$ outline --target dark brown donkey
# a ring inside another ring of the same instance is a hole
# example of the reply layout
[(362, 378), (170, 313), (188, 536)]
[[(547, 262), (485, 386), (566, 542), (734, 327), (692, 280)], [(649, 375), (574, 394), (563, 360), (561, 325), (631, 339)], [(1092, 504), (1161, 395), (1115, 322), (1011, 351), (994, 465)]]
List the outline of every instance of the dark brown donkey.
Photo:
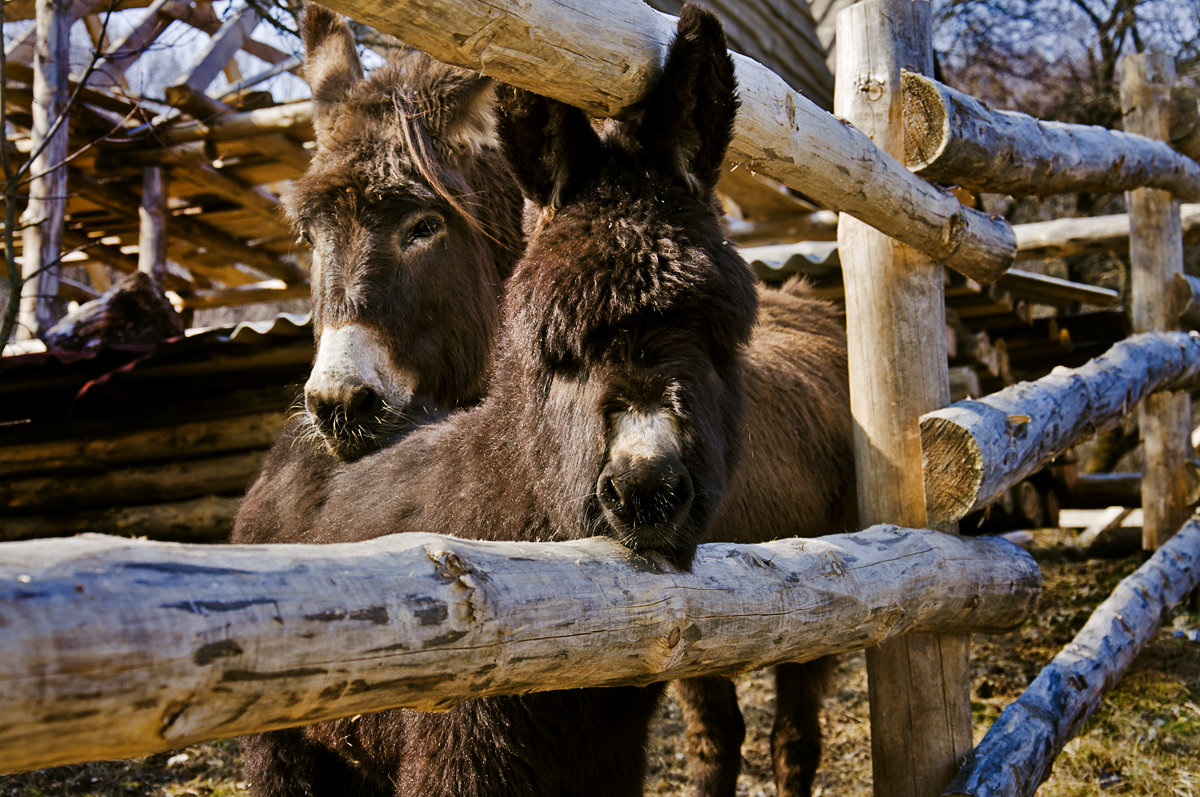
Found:
[[(343, 397), (352, 404), (357, 386), (368, 383), (389, 405), (413, 416), (478, 401), (485, 380), (503, 284), (520, 243), (516, 219), (520, 193), (496, 151), (492, 130), (490, 81), (413, 53), (364, 79), (348, 29), (335, 14), (309, 5), (304, 32), (317, 115), (318, 153), (307, 175), (287, 201), (289, 216), (315, 244), (314, 302), (319, 330), (347, 325), (329, 300), (356, 273), (366, 273), (385, 288), (356, 298), (365, 329), (358, 358), (378, 365), (355, 368), (353, 357), (327, 357), (314, 376), (311, 407)], [(748, 444), (711, 538), (746, 542), (830, 533), (852, 522), (840, 513), (851, 475), (844, 335), (832, 307), (789, 292), (762, 291), (758, 326), (747, 351)], [(283, 434), (239, 518), (238, 535), (256, 527), (259, 539), (292, 539), (322, 505), (332, 473), (343, 466), (329, 451), (353, 457), (387, 440), (401, 425), (399, 412), (378, 416), (349, 412), (355, 424), (320, 424), (304, 414)], [(714, 678), (676, 684), (686, 719), (691, 776), (700, 795), (733, 795), (744, 731), (731, 681)], [(820, 752), (818, 713), (825, 666), (819, 663), (779, 669), (773, 752), (780, 795), (807, 795)], [(372, 209), (371, 195), (384, 196), (407, 211), (400, 218), (434, 221), (400, 236), (396, 217)], [(383, 383), (410, 385), (400, 391), (386, 392)]]
[(312, 247), (312, 289), (316, 356), (305, 390), (305, 412), (291, 433), (310, 436), (340, 458), (352, 458), (380, 446), (397, 433), (441, 410), (478, 403), (483, 395), (499, 313), (497, 295), (520, 254), (522, 197), (494, 140), (493, 82), (409, 50), (364, 80), (352, 37), (340, 16), (314, 5), (305, 13), (306, 77), (312, 88), (317, 149), (307, 173), (296, 182), (284, 205), (291, 221)]
[[(757, 313), (753, 277), (720, 230), (712, 193), (732, 131), (736, 105), (733, 69), (717, 18), (691, 6), (683, 13), (661, 77), (644, 102), (646, 111), (598, 135), (580, 110), (513, 89), (502, 90), (500, 129), (516, 177), (538, 211), (527, 249), (508, 281), (491, 383), (482, 404), (423, 427), (308, 484), (274, 480), (269, 470), (250, 492), (234, 535), (237, 542), (343, 542), (404, 530), (441, 530), (481, 539), (550, 540), (609, 534), (635, 550), (657, 553), (686, 569), (722, 502), (743, 440), (743, 351)], [(378, 794), (451, 795), (640, 794), (647, 725), (661, 686), (563, 692), (470, 701), (445, 714), (395, 711), (256, 737), (246, 748), (249, 772), (257, 794)], [(350, 305), (365, 286), (350, 280), (322, 301)], [(303, 513), (288, 492), (310, 496)], [(288, 449), (275, 449), (274, 465), (288, 458)]]

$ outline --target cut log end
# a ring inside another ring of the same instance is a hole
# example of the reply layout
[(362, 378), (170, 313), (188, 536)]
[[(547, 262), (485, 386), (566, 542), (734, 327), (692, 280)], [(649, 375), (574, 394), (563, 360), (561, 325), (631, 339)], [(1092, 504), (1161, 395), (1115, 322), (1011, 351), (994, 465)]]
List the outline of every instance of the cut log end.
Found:
[(982, 454), (975, 439), (960, 426), (950, 421), (936, 417), (926, 417), (921, 419), (920, 428), (924, 460), (923, 465), (926, 476), (926, 510), (929, 527), (940, 528), (966, 515), (975, 504), (980, 492), (983, 475)]
[(949, 136), (949, 120), (946, 107), (936, 89), (921, 76), (906, 71), (902, 73), (905, 164), (916, 173), (936, 160), (942, 154)]

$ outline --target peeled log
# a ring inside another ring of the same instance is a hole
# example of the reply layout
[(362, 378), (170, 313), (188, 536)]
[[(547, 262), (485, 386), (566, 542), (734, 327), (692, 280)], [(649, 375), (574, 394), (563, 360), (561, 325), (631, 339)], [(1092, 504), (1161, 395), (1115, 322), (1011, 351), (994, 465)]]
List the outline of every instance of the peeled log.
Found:
[(1192, 518), (1133, 574), (1123, 580), (1074, 638), (1037, 677), (1026, 691), (1005, 709), (969, 757), (964, 767), (944, 793), (945, 797), (1010, 797), (1034, 794), (1038, 786), (1049, 776), (1055, 757), (1089, 717), (1103, 695), (1116, 684), (1171, 610), (1200, 582), (1200, 522)]
[[(1017, 260), (1039, 259), (1100, 252), (1125, 251), (1129, 246), (1130, 222), (1127, 213), (1103, 216), (1059, 219), (1048, 221), (1014, 225), (1018, 249)], [(1193, 203), (1180, 206), (1181, 226), (1185, 244), (1200, 242), (1200, 204)]]
[[(330, 7), (446, 61), (579, 107), (597, 116), (614, 116), (642, 97), (661, 64), (677, 22), (637, 0), (615, 0), (587, 6), (587, 13), (562, 0), (451, 0), (406, 4), (403, 13), (378, 0), (331, 0)], [(756, 61), (734, 54), (741, 104), (729, 158), (778, 180), (828, 208), (847, 213), (982, 283), (993, 283), (1012, 263), (1016, 243), (1010, 228), (1003, 221), (963, 206), (955, 197), (912, 174), (895, 159), (879, 151), (865, 134), (827, 113)]]
[(877, 526), (860, 533), (755, 545), (701, 545), (692, 573), (680, 573), (603, 538), (557, 543), (488, 543), (424, 534), (401, 534), (362, 543), (333, 545), (191, 546), (102, 537), (0, 544), (0, 772), (148, 753), (190, 743), (400, 706), (437, 711), (471, 697), (565, 688), (632, 684), (744, 670), (867, 647), (904, 632), (999, 631), (1016, 626), (1031, 612), (1040, 590), (1040, 572), (1029, 554), (1004, 541)]
[(928, 521), (933, 526), (951, 522), (983, 506), (1088, 435), (1119, 421), (1141, 400), (1155, 391), (1189, 389), (1200, 374), (1200, 334), (1176, 332), (1138, 334), (1114, 345), (1105, 354), (1076, 369), (1056, 368), (1047, 376), (1033, 382), (1023, 382), (978, 400), (959, 402), (921, 416), (921, 429)]
[(1112, 192), (1150, 186), (1169, 191), (1182, 200), (1200, 200), (1200, 164), (1181, 154), (1165, 142), (1102, 127), (1042, 121), (1021, 113), (993, 110), (979, 100), (920, 74), (904, 73), (903, 80), (905, 98), (906, 162), (915, 173), (937, 182), (956, 184), (972, 191), (1041, 196), (1080, 192)]

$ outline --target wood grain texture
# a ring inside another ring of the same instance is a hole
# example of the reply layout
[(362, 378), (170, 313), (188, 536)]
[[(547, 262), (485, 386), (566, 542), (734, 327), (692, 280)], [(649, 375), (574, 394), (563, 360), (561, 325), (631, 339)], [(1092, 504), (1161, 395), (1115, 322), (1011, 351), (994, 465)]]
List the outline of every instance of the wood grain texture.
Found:
[[(1124, 251), (1129, 246), (1130, 222), (1127, 213), (1092, 217), (1068, 218), (1014, 225), (1013, 229), (1017, 240), (1017, 260), (1039, 259), (1100, 252)], [(1190, 203), (1180, 205), (1181, 229), (1186, 243), (1200, 242), (1200, 204)]]
[[(949, 402), (943, 267), (908, 246), (843, 214), (837, 236), (845, 283), (851, 404), (855, 425), (855, 453), (861, 523), (891, 522), (925, 527), (925, 494), (920, 472), (921, 452), (918, 421), (920, 414)], [(914, 635), (867, 650), (874, 792), (879, 797), (929, 797), (946, 784), (971, 743), (967, 638)], [(838, 113), (872, 136), (880, 150), (902, 156), (904, 144), (899, 80), (901, 67), (931, 69), (929, 5), (902, 0), (868, 0), (840, 12), (838, 19), (838, 59), (835, 104)]]
[(931, 526), (957, 519), (981, 507), (1083, 438), (1118, 422), (1142, 399), (1157, 391), (1187, 389), (1200, 379), (1200, 335), (1193, 333), (1140, 333), (1114, 345), (1104, 354), (1075, 369), (1059, 367), (1040, 380), (1016, 384), (981, 399), (960, 402), (921, 416), (921, 430), (927, 510)]
[(1055, 757), (1089, 717), (1105, 693), (1115, 685), (1170, 612), (1200, 583), (1200, 522), (1193, 518), (1134, 573), (1122, 581), (1075, 637), (1036, 678), (1027, 690), (1001, 713), (945, 793), (947, 797), (1009, 797), (1033, 795), (1041, 783), (1049, 776)]
[[(440, 60), (466, 67), (579, 107), (599, 117), (617, 114), (642, 96), (661, 63), (676, 21), (636, 0), (608, 0), (586, 3), (575, 0), (411, 0), (393, 5), (374, 0), (333, 0), (328, 6), (424, 50)], [(780, 181), (826, 207), (847, 212), (982, 283), (994, 282), (1011, 264), (1016, 243), (1008, 225), (964, 206), (954, 196), (909, 173), (897, 159), (880, 152), (862, 132), (826, 113), (765, 67), (745, 56), (734, 55), (741, 105), (729, 158)]]
[(908, 167), (927, 179), (961, 186), (973, 191), (1042, 196), (1078, 192), (1113, 192), (1148, 186), (1168, 191), (1180, 199), (1200, 200), (1200, 165), (1178, 152), (1164, 141), (1131, 132), (1116, 131), (1097, 126), (1046, 122), (1021, 113), (994, 110), (980, 101), (924, 75), (905, 72), (903, 79), (907, 139), (905, 157)]
[(77, 539), (3, 544), (0, 557), (0, 771), (153, 752), (193, 742), (397, 706), (437, 710), (473, 696), (657, 681), (701, 674), (732, 673), (784, 660), (800, 660), (868, 646), (907, 631), (1007, 629), (1033, 610), (1041, 577), (1030, 555), (1001, 539), (968, 539), (891, 527), (878, 527), (856, 534), (754, 545), (701, 545), (693, 573), (678, 573), (602, 537), (570, 543), (483, 543), (424, 534), (401, 534), (364, 543), (321, 546), (188, 546), (88, 535)]
[[(1125, 194), (1130, 218), (1131, 296), (1130, 314), (1133, 332), (1165, 332), (1179, 329), (1179, 312), (1175, 304), (1176, 276), (1183, 272), (1182, 234), (1179, 201), (1169, 192), (1155, 188), (1138, 188)], [(1143, 548), (1154, 551), (1175, 531), (1187, 516), (1185, 463), (1194, 455), (1190, 443), (1190, 397), (1186, 394), (1153, 396), (1138, 408), (1139, 429), (1143, 444), (1144, 476), (1142, 485), (1143, 527)], [(1128, 56), (1122, 60), (1120, 94), (1126, 130), (1165, 142), (1170, 136), (1171, 90), (1175, 81), (1174, 61), (1168, 55), (1151, 53)]]

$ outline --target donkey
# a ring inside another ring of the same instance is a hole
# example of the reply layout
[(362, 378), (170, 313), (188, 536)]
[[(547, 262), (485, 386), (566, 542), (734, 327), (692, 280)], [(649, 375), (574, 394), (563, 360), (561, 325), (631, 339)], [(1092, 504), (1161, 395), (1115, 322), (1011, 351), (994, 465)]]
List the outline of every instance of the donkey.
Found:
[[(320, 409), (323, 400), (353, 399), (357, 387), (367, 382), (383, 397), (382, 383), (406, 380), (407, 388), (385, 398), (413, 419), (477, 402), (484, 383), (494, 338), (490, 336), (507, 272), (521, 244), (515, 215), (520, 193), (497, 152), (492, 133), (490, 81), (412, 54), (364, 79), (348, 29), (335, 14), (310, 4), (305, 19), (306, 69), (315, 99), (319, 150), (308, 174), (285, 203), (290, 218), (314, 245), (314, 308), (319, 330), (349, 325), (329, 298), (364, 271), (385, 289), (356, 296), (363, 320), (360, 360), (374, 360), (375, 366), (315, 369), (307, 405)], [(749, 542), (792, 536), (813, 536), (853, 526), (853, 500), (847, 504), (852, 474), (844, 334), (835, 310), (794, 285), (783, 292), (761, 291), (759, 322), (747, 352), (746, 387), (750, 399), (746, 449), (710, 538)], [(393, 413), (377, 417), (350, 411), (359, 428), (324, 424), (305, 413), (281, 436), (240, 514), (235, 539), (279, 540), (292, 539), (319, 511), (335, 473), (348, 466), (337, 457), (354, 457), (387, 441), (401, 427)], [(699, 795), (733, 795), (740, 764), (744, 728), (731, 682), (710, 677), (676, 684), (685, 716), (691, 776)], [(771, 739), (779, 794), (808, 794), (820, 752), (818, 713), (827, 666), (814, 663), (778, 669), (777, 716)], [(430, 249), (393, 247), (401, 232), (387, 215), (370, 211), (366, 185), (416, 214), (427, 213), (441, 225)], [(441, 307), (401, 330), (381, 320), (417, 318), (413, 308)], [(353, 185), (362, 186), (352, 204), (343, 198)], [(334, 337), (323, 333), (318, 344), (318, 362), (323, 344)], [(461, 326), (459, 314), (481, 322)], [(470, 257), (456, 256), (464, 242)]]
[[(481, 404), (414, 429), (399, 440), (330, 472), (314, 486), (307, 517), (280, 516), (280, 483), (260, 480), (248, 495), (234, 533), (235, 542), (326, 542), (359, 540), (403, 530), (447, 529), (479, 539), (554, 540), (608, 534), (636, 551), (659, 554), (676, 567), (687, 568), (720, 507), (743, 446), (743, 353), (757, 313), (752, 273), (722, 235), (712, 196), (737, 109), (733, 68), (717, 18), (690, 5), (683, 13), (660, 78), (644, 100), (644, 110), (598, 134), (580, 110), (505, 86), (500, 92), (500, 133), (516, 178), (537, 211), (528, 246), (508, 281), (490, 385)], [(661, 686), (472, 700), (444, 715), (397, 711), (260, 736), (247, 745), (248, 770), (257, 794), (640, 794), (648, 722)], [(361, 286), (343, 283), (331, 301), (350, 303)]]
[(319, 6), (308, 6), (302, 32), (307, 49), (306, 78), (312, 87), (317, 148), (307, 173), (295, 182), (283, 208), (312, 251), (313, 314), (316, 355), (304, 392), (305, 412), (291, 434), (312, 437), (337, 458), (351, 459), (377, 447), (412, 425), (446, 410), (477, 403), (482, 398), (498, 321), (497, 295), (523, 249), (521, 229), (522, 197), (495, 142), (492, 81), (441, 63), (418, 51), (406, 50), (365, 80), (349, 30), (340, 17)]

